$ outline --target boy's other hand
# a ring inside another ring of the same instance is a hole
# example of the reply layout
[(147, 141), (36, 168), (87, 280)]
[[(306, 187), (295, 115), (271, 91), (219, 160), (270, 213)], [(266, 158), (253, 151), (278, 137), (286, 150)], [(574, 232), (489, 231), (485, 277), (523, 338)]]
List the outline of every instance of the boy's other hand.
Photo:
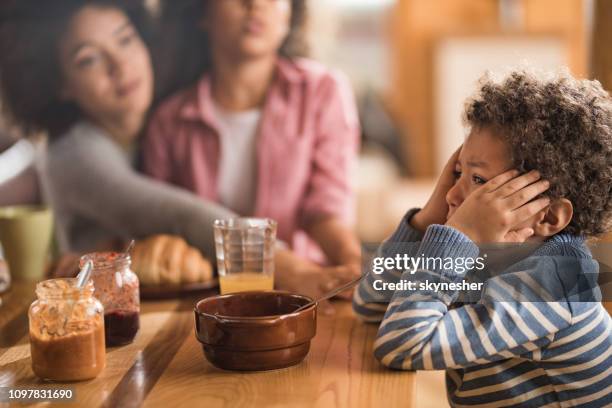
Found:
[(425, 206), (411, 218), (411, 226), (424, 233), (429, 225), (436, 224), (444, 224), (449, 210), (446, 200), (446, 196), (448, 192), (453, 186), (455, 182), (454, 170), (462, 147), (461, 145), (452, 155), (446, 164), (440, 176), (433, 192)]
[(520, 226), (550, 204), (550, 199), (546, 197), (534, 199), (549, 188), (549, 181), (540, 179), (540, 175), (536, 170), (522, 175), (516, 170), (510, 170), (492, 179), (468, 196), (449, 219), (446, 224), (464, 233), (473, 241), (478, 243), (523, 242), (534, 234), (533, 228)]

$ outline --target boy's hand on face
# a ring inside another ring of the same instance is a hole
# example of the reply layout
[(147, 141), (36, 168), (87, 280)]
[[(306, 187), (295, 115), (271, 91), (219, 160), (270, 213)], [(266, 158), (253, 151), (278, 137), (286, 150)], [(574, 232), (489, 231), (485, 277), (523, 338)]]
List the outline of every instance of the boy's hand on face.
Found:
[(462, 147), (461, 145), (453, 154), (448, 161), (443, 170), (432, 194), (426, 205), (417, 213), (412, 217), (411, 224), (416, 230), (425, 231), (429, 225), (436, 224), (444, 224), (449, 210), (446, 200), (446, 196), (448, 192), (453, 186), (455, 182), (454, 170)]
[(519, 228), (522, 224), (550, 204), (550, 199), (546, 197), (534, 199), (549, 188), (549, 182), (545, 180), (540, 180), (540, 175), (536, 170), (522, 175), (516, 170), (510, 170), (492, 179), (468, 196), (445, 224), (465, 233), (472, 241), (478, 243), (523, 242), (535, 233), (532, 228)]

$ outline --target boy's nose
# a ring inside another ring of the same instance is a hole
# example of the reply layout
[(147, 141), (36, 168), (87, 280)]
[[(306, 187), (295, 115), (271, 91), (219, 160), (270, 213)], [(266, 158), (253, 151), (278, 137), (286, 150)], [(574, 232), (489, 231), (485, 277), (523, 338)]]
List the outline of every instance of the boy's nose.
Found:
[(461, 185), (461, 181), (459, 180), (453, 186), (446, 194), (446, 200), (449, 208), (455, 208), (461, 205), (465, 198), (463, 189)]

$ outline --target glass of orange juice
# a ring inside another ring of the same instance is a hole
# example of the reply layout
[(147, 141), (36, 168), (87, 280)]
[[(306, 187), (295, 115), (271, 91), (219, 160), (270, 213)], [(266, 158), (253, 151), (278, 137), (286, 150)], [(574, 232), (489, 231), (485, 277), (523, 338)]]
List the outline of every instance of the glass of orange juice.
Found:
[(273, 290), (274, 282), (274, 250), (276, 238), (277, 223), (273, 220), (265, 218), (233, 218), (214, 221), (214, 229), (216, 252), (220, 284), (221, 294), (237, 292), (261, 290)]

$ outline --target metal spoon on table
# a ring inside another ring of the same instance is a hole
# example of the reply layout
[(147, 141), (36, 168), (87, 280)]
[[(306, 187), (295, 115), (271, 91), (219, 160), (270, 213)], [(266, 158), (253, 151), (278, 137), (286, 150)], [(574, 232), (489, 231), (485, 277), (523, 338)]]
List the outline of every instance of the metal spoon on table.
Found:
[(313, 300), (301, 306), (291, 313), (296, 313), (322, 301), (329, 299), (359, 283), (367, 274), (366, 272), (358, 277), (350, 281), (345, 284), (333, 289), (317, 299), (318, 300)]

